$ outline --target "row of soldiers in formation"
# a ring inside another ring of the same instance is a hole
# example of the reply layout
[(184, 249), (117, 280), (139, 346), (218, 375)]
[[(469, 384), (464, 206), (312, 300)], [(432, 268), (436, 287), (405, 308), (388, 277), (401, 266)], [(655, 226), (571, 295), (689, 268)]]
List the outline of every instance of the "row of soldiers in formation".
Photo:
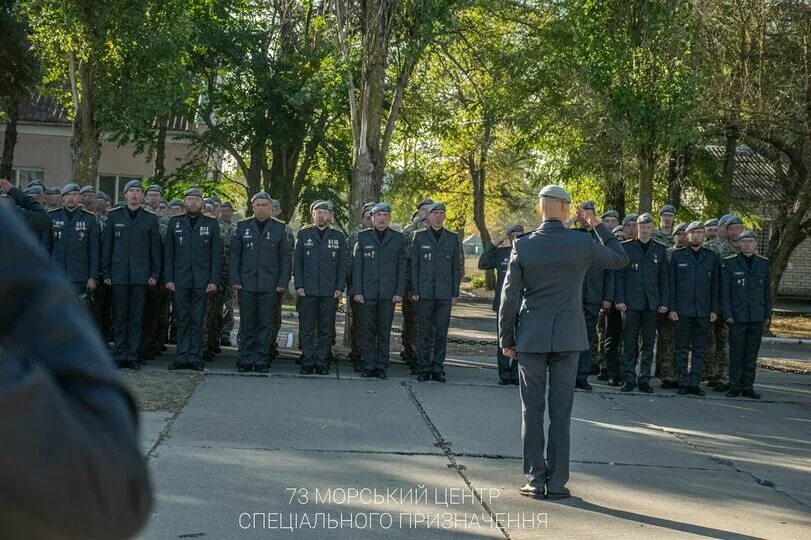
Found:
[[(347, 237), (333, 225), (333, 203), (319, 200), (310, 206), (313, 224), (302, 228), (294, 241), (291, 229), (278, 218), (280, 203), (261, 191), (250, 199), (254, 217), (234, 222), (232, 204), (204, 198), (200, 189), (189, 189), (182, 200), (166, 204), (159, 185), (144, 187), (136, 179), (125, 184), (122, 204), (112, 208), (95, 201), (108, 199), (91, 188), (69, 184), (60, 189), (61, 207), (48, 211), (53, 227), (42, 241), (56, 264), (62, 268), (79, 293), (88, 296), (103, 328), (110, 317), (116, 365), (136, 369), (164, 349), (170, 325), (176, 328), (177, 356), (168, 368), (201, 370), (229, 337), (228, 314), (234, 315), (230, 299), (237, 296), (240, 315), (237, 370), (265, 373), (276, 354), (275, 346), (281, 321), (281, 299), (292, 273), (299, 315), (302, 373), (327, 374), (335, 340), (335, 313), (344, 289), (349, 289), (351, 358), (361, 376), (385, 378), (389, 359), (389, 343), (395, 306), (402, 303), (405, 317), (403, 339), (412, 349), (403, 355), (419, 379), (445, 382), (444, 359), (451, 307), (456, 304), (464, 266), (459, 235), (444, 228), (445, 205), (423, 199), (403, 233), (390, 228), (391, 208), (386, 203), (369, 203), (362, 208), (362, 225)], [(28, 187), (28, 196), (38, 196), (38, 186)], [(170, 297), (172, 324), (168, 323)]]
[[(580, 354), (576, 387), (588, 391), (592, 389), (587, 378), (592, 374), (625, 392), (636, 390), (653, 393), (650, 383), (655, 350), (657, 375), (663, 389), (677, 389), (679, 394), (704, 395), (700, 382), (730, 397), (744, 396), (756, 399), (760, 397), (754, 390), (757, 357), (764, 329), (771, 319), (771, 280), (768, 260), (756, 254), (757, 240), (754, 231), (744, 229), (742, 219), (736, 215), (675, 225), (676, 208), (666, 204), (659, 212), (660, 227), (654, 229), (654, 218), (650, 213), (626, 215), (620, 223), (618, 212), (610, 210), (601, 215), (602, 221), (622, 243), (630, 262), (623, 270), (615, 271), (591, 268), (585, 277), (582, 290), (582, 305), (591, 347)], [(511, 226), (480, 258), (479, 269), (498, 269), (499, 282), (493, 309), (498, 310), (500, 293), (509, 262), (512, 242), (523, 233), (523, 227)], [(498, 362), (501, 385), (515, 381), (517, 366), (499, 352)], [(587, 212), (596, 215), (594, 202), (587, 202), (580, 206)], [(582, 231), (598, 240), (596, 234), (586, 223), (581, 223)]]

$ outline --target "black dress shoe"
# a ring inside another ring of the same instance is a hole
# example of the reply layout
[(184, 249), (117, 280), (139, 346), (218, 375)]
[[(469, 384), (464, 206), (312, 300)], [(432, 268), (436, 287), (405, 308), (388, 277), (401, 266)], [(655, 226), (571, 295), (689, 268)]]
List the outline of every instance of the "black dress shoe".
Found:
[(716, 392), (725, 392), (729, 390), (730, 388), (731, 387), (727, 384), (720, 383), (715, 386), (713, 390)]
[(673, 389), (678, 388), (678, 386), (675, 382), (666, 380), (661, 382), (660, 387), (660, 388), (665, 389)]
[(189, 364), (189, 368), (192, 370), (197, 371), (204, 371), (204, 363), (202, 362), (194, 362)]
[(510, 384), (510, 381), (506, 379), (499, 379), (498, 384), (501, 385), (506, 385)]
[(597, 380), (600, 381), (608, 381), (610, 378), (607, 372), (603, 371), (597, 376)]
[(258, 366), (260, 367), (255, 367), (254, 371), (258, 372), (259, 373), (267, 374), (269, 372), (269, 368), (266, 366)]
[(576, 381), (575, 388), (578, 389), (584, 390), (588, 392), (592, 392), (592, 386), (586, 381)]
[(699, 386), (691, 386), (689, 387), (688, 388), (688, 393), (693, 395), (700, 396), (705, 396), (705, 391), (701, 390)]
[(520, 494), (524, 496), (536, 499), (544, 499), (545, 497), (544, 490), (543, 486), (539, 488), (527, 483), (519, 489)]
[(422, 372), (418, 375), (417, 380), (421, 382), (428, 381), (432, 378), (431, 377), (430, 373), (424, 372)]
[(446, 382), (446, 379), (443, 373), (432, 373), (431, 376), (431, 380), (434, 381), (444, 383)]
[(546, 498), (552, 500), (556, 500), (568, 498), (571, 496), (570, 491), (564, 487), (557, 491), (551, 491), (547, 490)]
[(718, 382), (715, 380), (710, 379), (706, 384), (707, 387), (713, 388), (718, 385)]
[(519, 386), (519, 379), (515, 378), (510, 380), (510, 384), (517, 386)]
[(728, 397), (732, 398), (739, 397), (741, 394), (740, 390), (739, 390), (735, 388), (732, 388), (725, 394), (727, 398)]
[(220, 344), (222, 346), (231, 346), (230, 338), (224, 337), (222, 339), (221, 337)]
[(746, 389), (741, 391), (741, 395), (752, 399), (761, 399), (761, 394), (757, 393), (752, 389)]
[(592, 366), (590, 369), (589, 374), (592, 375), (599, 375), (601, 372), (601, 368), (598, 367), (600, 366)]
[(174, 371), (175, 370), (183, 369), (184, 365), (179, 362), (175, 361), (172, 361), (168, 366), (168, 370)]
[(130, 361), (127, 367), (130, 369), (135, 370), (141, 370), (141, 364), (135, 361)]
[(639, 386), (639, 390), (644, 393), (650, 394), (654, 393), (654, 392), (653, 388), (648, 384), (650, 383), (640, 383)]
[(369, 378), (374, 376), (374, 374), (373, 370), (363, 370), (361, 374), (361, 377), (365, 378)]
[(630, 392), (634, 390), (636, 385), (629, 381), (624, 383), (624, 384), (620, 390), (622, 392)]
[(305, 374), (305, 375), (314, 373), (313, 372), (313, 368), (311, 367), (301, 367), (300, 372), (300, 374)]
[(381, 380), (387, 379), (387, 375), (385, 371), (385, 370), (380, 369), (382, 370), (377, 370), (376, 375), (377, 378)]
[(678, 395), (686, 395), (690, 392), (688, 392), (688, 388), (683, 386), (680, 386), (678, 391), (677, 392)]
[(617, 379), (616, 378), (612, 378), (609, 382), (609, 386), (613, 387), (617, 387), (621, 386), (621, 382)]
[(237, 366), (237, 369), (238, 373), (243, 373), (250, 372), (251, 370), (251, 368), (247, 366), (239, 365), (241, 366)]
[(315, 373), (319, 375), (327, 375), (328, 373), (328, 368), (323, 366), (316, 366), (315, 369)]

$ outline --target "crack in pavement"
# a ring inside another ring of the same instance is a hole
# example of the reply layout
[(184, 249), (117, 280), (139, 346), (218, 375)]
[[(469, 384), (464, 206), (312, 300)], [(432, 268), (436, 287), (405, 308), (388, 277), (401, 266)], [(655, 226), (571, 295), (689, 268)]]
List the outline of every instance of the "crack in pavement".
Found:
[(144, 455), (144, 461), (149, 462), (151, 458), (159, 454), (156, 453), (159, 444), (160, 446), (168, 436), (169, 431), (180, 414), (188, 402), (182, 407), (182, 408), (174, 413), (161, 431), (156, 440), (148, 452)]

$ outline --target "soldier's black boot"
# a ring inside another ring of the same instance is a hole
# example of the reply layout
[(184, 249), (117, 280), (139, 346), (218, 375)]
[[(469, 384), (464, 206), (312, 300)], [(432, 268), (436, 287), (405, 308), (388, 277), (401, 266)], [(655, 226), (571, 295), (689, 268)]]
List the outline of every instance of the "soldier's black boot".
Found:
[(705, 396), (705, 391), (701, 390), (699, 386), (690, 386), (688, 389), (688, 393), (693, 395), (700, 396)]
[(728, 397), (733, 398), (738, 397), (742, 394), (741, 393), (737, 388), (732, 388), (725, 394), (727, 398)]
[(429, 372), (421, 372), (418, 376), (417, 380), (421, 382), (428, 381), (432, 378)]
[(364, 369), (361, 373), (361, 377), (366, 378), (370, 378), (374, 376), (374, 370)]
[(306, 374), (304, 375), (312, 374), (313, 372), (313, 367), (307, 366), (302, 366), (300, 370), (300, 374)]
[(383, 380), (387, 378), (387, 376), (386, 371), (382, 369), (378, 369), (377, 371), (376, 369), (375, 375), (378, 379)]
[(746, 389), (741, 391), (741, 395), (752, 399), (761, 399), (761, 394), (757, 393), (752, 389)]
[(576, 381), (575, 388), (578, 389), (584, 390), (588, 392), (590, 392), (593, 390), (591, 385), (585, 380), (581, 380), (579, 379), (577, 380)]
[(624, 384), (620, 390), (622, 392), (630, 392), (634, 390), (636, 385), (632, 382), (628, 381), (624, 383)]
[(434, 372), (436, 373), (432, 373), (431, 378), (433, 381), (444, 383), (446, 382), (446, 377), (445, 379), (444, 373), (440, 372)]
[(649, 383), (640, 383), (639, 385), (639, 389), (641, 392), (650, 394), (655, 392), (654, 391), (652, 387), (651, 387)]
[(610, 378), (608, 374), (607, 369), (603, 368), (601, 368), (600, 373), (597, 377), (598, 382), (599, 381), (608, 381)]
[(677, 394), (680, 395), (686, 395), (689, 393), (688, 390), (688, 386), (684, 385), (680, 385)]
[(719, 383), (712, 389), (716, 392), (725, 392), (729, 390), (730, 388), (731, 387), (727, 384), (723, 383)]

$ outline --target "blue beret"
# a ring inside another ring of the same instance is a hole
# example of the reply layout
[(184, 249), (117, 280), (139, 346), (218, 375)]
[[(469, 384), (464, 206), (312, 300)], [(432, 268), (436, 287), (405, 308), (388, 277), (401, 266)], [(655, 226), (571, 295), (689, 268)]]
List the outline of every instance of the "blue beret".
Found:
[(45, 191), (42, 185), (43, 184), (33, 184), (35, 185), (30, 185), (24, 190), (23, 191), (24, 193), (29, 195), (36, 194), (44, 194)]
[(424, 198), (424, 199), (420, 201), (417, 205), (417, 209), (421, 208), (422, 206), (429, 205), (433, 204), (434, 202), (432, 199), (428, 198)]
[(718, 225), (720, 226), (724, 226), (726, 225), (726, 221), (731, 217), (731, 214), (725, 214), (717, 221), (719, 221)]
[(233, 206), (231, 202), (230, 201), (226, 201), (221, 204), (222, 208), (229, 208), (233, 209)]
[(427, 213), (430, 213), (436, 211), (446, 211), (446, 206), (442, 203), (436, 202), (432, 204), (426, 209)]
[(333, 204), (329, 201), (324, 200), (320, 201), (317, 201), (311, 204), (311, 212), (314, 210), (321, 210), (319, 209), (327, 210), (331, 212), (333, 211)]
[(142, 183), (138, 180), (129, 180), (131, 181), (127, 182), (124, 188), (123, 192), (126, 193), (131, 189), (143, 189)]
[(506, 230), (506, 234), (508, 235), (515, 234), (523, 234), (524, 232), (524, 226), (521, 224), (517, 223), (512, 225)]
[(270, 203), (272, 201), (271, 197), (264, 191), (260, 191), (255, 194), (251, 199), (252, 204), (255, 200), (261, 199), (266, 200)]
[(704, 226), (703, 222), (699, 221), (692, 221), (686, 228), (686, 232), (690, 232), (694, 230), (703, 230)]
[(637, 224), (642, 224), (653, 223), (654, 219), (652, 215), (651, 214), (646, 212), (646, 213), (641, 214), (637, 219)]
[(716, 218), (712, 218), (704, 222), (705, 227), (717, 227), (720, 221)]
[(160, 186), (156, 184), (151, 184), (153, 185), (150, 185), (146, 188), (145, 193), (156, 192), (161, 194), (162, 196), (163, 192), (161, 186)]
[(686, 223), (681, 223), (674, 227), (672, 234), (674, 236), (679, 233), (683, 233), (687, 231), (686, 230), (688, 224)]
[(614, 218), (619, 219), (619, 215), (617, 211), (615, 210), (608, 210), (601, 215), (601, 219), (603, 219), (612, 217)]
[(373, 202), (368, 202), (362, 207), (362, 211), (361, 213), (362, 215), (366, 213), (367, 211), (371, 212), (371, 211), (377, 203)]
[(85, 186), (81, 187), (80, 192), (80, 194), (91, 193), (96, 193), (95, 187), (88, 185)]
[(731, 215), (726, 221), (726, 226), (728, 227), (734, 225), (743, 225), (742, 219), (738, 216), (736, 215)]
[(745, 238), (751, 238), (756, 239), (756, 233), (752, 230), (744, 230), (739, 234), (738, 239), (741, 240)]
[(612, 234), (616, 235), (617, 234), (619, 233), (623, 233), (623, 226), (621, 225), (619, 225), (612, 229)]
[(172, 207), (182, 207), (183, 205), (183, 203), (178, 199), (172, 199), (174, 200), (170, 201), (168, 206), (171, 208)]
[(595, 211), (596, 209), (596, 205), (594, 201), (587, 201), (581, 204), (582, 209)]

